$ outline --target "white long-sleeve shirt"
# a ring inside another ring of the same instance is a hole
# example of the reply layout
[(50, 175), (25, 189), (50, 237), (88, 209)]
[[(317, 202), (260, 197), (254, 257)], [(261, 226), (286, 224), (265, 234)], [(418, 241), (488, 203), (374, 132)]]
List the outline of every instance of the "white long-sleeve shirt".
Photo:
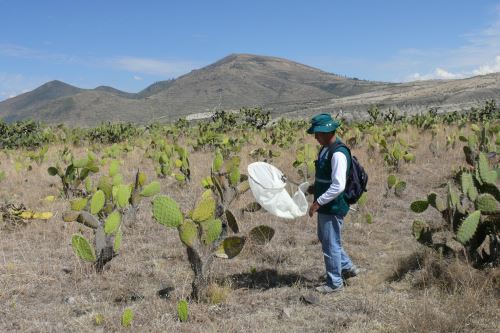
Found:
[[(340, 152), (335, 152), (332, 156), (331, 162), (332, 170), (331, 179), (332, 183), (326, 192), (321, 195), (317, 200), (318, 204), (322, 206), (332, 201), (345, 190), (346, 183), (347, 169), (347, 159), (344, 153)], [(320, 153), (320, 159), (329, 150), (325, 146)]]

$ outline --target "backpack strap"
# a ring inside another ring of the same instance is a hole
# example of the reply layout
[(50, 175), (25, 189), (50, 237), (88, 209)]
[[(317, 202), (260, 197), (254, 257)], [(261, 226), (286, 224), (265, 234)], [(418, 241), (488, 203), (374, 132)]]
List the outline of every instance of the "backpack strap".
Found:
[[(348, 156), (351, 160), (351, 164), (352, 162), (352, 157), (350, 149), (342, 142), (340, 141), (336, 141), (328, 146), (326, 154), (328, 161), (332, 161), (331, 160), (334, 154), (338, 148), (345, 148), (348, 152), (349, 156)], [(348, 178), (351, 171), (351, 165), (347, 165), (347, 178)], [(329, 164), (330, 166), (330, 172), (329, 172), (331, 175), (331, 164)]]
[(331, 160), (333, 156), (337, 149), (341, 147), (346, 149), (348, 151), (350, 159), (352, 156), (350, 149), (342, 142), (337, 141), (328, 146), (327, 154), (328, 159)]

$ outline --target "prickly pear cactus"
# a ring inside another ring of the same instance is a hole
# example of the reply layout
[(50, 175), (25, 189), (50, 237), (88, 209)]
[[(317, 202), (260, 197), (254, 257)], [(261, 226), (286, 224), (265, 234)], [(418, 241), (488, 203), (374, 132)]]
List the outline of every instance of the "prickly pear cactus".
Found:
[(176, 202), (170, 198), (166, 196), (159, 196), (154, 199), (153, 204), (153, 216), (155, 220), (159, 223), (168, 227), (178, 228), (181, 224), (183, 220), (183, 215)]
[(94, 252), (93, 249), (89, 243), (86, 238), (85, 239), (82, 235), (76, 234), (75, 233), (72, 237), (72, 246), (74, 251), (82, 260), (90, 262), (94, 262), (96, 261), (96, 257)]
[[(500, 265), (500, 231), (498, 227), (500, 220), (500, 194), (497, 184), (497, 171), (490, 167), (487, 155), (481, 152), (477, 153), (473, 152), (477, 159), (470, 161), (471, 155), (466, 155), (467, 163), (474, 165), (474, 170), (464, 169), (457, 177), (460, 186), (458, 191), (452, 183), (448, 183), (446, 198), (441, 198), (435, 193), (430, 193), (426, 199), (414, 201), (410, 206), (411, 210), (417, 213), (423, 213), (429, 206), (433, 207), (441, 213), (443, 219), (441, 225), (419, 221), (415, 221), (413, 225), (413, 233), (418, 241), (431, 247), (456, 253), (458, 251), (466, 254), (473, 265), (479, 267), (488, 264)], [(475, 136), (470, 135), (467, 140), (469, 149), (475, 147), (477, 143)], [(440, 233), (441, 237), (434, 237), (435, 233)], [(460, 246), (456, 246), (458, 240)], [(442, 236), (444, 231), (445, 237)]]
[(188, 319), (188, 304), (186, 300), (181, 300), (180, 302), (179, 300), (178, 306), (177, 308), (179, 321), (184, 322), (186, 322)]

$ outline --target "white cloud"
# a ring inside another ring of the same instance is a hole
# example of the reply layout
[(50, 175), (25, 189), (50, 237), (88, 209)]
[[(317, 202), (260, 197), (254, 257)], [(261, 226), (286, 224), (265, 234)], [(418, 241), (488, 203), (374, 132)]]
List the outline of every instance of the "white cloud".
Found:
[(126, 56), (117, 58), (113, 61), (113, 65), (118, 68), (132, 72), (153, 75), (171, 77), (175, 77), (184, 74), (197, 67), (197, 65), (191, 62), (181, 61), (166, 61), (148, 58), (143, 58)]
[(500, 55), (495, 57), (495, 62), (491, 65), (488, 64), (480, 66), (480, 67), (474, 70), (473, 69), (473, 74), (476, 75), (483, 75), (498, 72), (500, 72)]
[(442, 79), (458, 79), (465, 78), (478, 75), (484, 75), (493, 73), (500, 72), (500, 55), (496, 56), (494, 62), (491, 64), (480, 65), (479, 67), (470, 71), (466, 71), (458, 72), (453, 73), (441, 68), (436, 68), (433, 72), (425, 74), (421, 74), (417, 72), (410, 75), (406, 77), (405, 81), (421, 80)]
[(434, 79), (444, 79), (463, 78), (492, 73), (500, 71), (500, 66), (498, 58), (500, 54), (500, 4), (492, 10), (493, 19), (485, 25), (485, 28), (462, 35), (462, 44), (457, 47), (448, 49), (440, 48), (419, 49), (415, 48), (400, 49), (390, 60), (379, 62), (369, 61), (369, 65), (365, 66), (366, 72), (373, 72), (371, 68), (377, 68), (377, 72), (387, 76), (392, 73), (391, 81), (404, 81)]
[(143, 79), (142, 77), (135, 75), (134, 74), (133, 79), (139, 81)]

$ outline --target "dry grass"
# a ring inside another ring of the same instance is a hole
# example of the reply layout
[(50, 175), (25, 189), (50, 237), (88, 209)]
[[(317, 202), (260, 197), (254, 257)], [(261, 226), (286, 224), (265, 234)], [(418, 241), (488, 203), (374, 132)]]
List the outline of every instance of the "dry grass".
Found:
[[(88, 265), (78, 260), (73, 253), (70, 244), (71, 235), (81, 229), (80, 225), (63, 223), (60, 218), (67, 205), (62, 199), (49, 204), (41, 200), (48, 195), (57, 195), (59, 184), (56, 177), (47, 176), (46, 169), (56, 158), (57, 146), (50, 149), (48, 161), (30, 171), (15, 172), (13, 155), (2, 155), (0, 168), (6, 171), (7, 177), (0, 185), (0, 202), (24, 203), (27, 207), (55, 212), (55, 217), (46, 222), (34, 220), (28, 227), (0, 231), (0, 331), (43, 332), (93, 332), (98, 331), (175, 332), (411, 332), (496, 332), (500, 328), (499, 309), (500, 277), (498, 270), (479, 272), (455, 260), (443, 259), (423, 249), (411, 236), (410, 225), (415, 215), (408, 210), (409, 202), (425, 195), (432, 190), (441, 192), (440, 184), (448, 182), (451, 168), (462, 164), (462, 151), (445, 152), (440, 146), (440, 156), (433, 156), (428, 149), (430, 138), (409, 130), (404, 136), (408, 141), (417, 143), (417, 163), (402, 166), (397, 175), (409, 184), (403, 198), (384, 194), (388, 172), (378, 155), (370, 159), (362, 147), (353, 150), (370, 174), (369, 197), (366, 210), (374, 215), (374, 224), (364, 224), (360, 211), (349, 214), (344, 228), (344, 245), (356, 264), (366, 269), (365, 274), (350, 280), (345, 292), (334, 295), (319, 295), (320, 303), (316, 305), (303, 304), (300, 299), (322, 281), (324, 272), (323, 260), (316, 234), (315, 219), (304, 217), (291, 221), (279, 219), (263, 212), (239, 216), (242, 230), (264, 223), (276, 229), (274, 241), (263, 247), (254, 245), (247, 246), (241, 255), (230, 261), (217, 260), (212, 273), (213, 282), (208, 294), (208, 301), (189, 305), (189, 321), (181, 324), (177, 318), (177, 301), (189, 295), (192, 274), (176, 231), (167, 229), (151, 220), (148, 199), (142, 203), (137, 222), (133, 227), (125, 230), (122, 251), (99, 276)], [(195, 199), (202, 191), (199, 182), (209, 169), (211, 153), (197, 152), (191, 155), (193, 184), (181, 189), (166, 178), (161, 180), (163, 191), (179, 202), (184, 210), (191, 209)], [(122, 171), (127, 181), (131, 181), (137, 165), (155, 179), (153, 167), (139, 148), (121, 158), (125, 161)], [(292, 167), (293, 153), (285, 151), (273, 163), (291, 177), (299, 179)], [(135, 317), (130, 330), (120, 326), (121, 313), (128, 307), (134, 310)], [(168, 298), (159, 297), (158, 291), (169, 287), (175, 287)], [(245, 148), (241, 165), (246, 165), (252, 160), (247, 155), (249, 148)], [(240, 207), (251, 199), (248, 193), (236, 203)], [(94, 319), (101, 316), (103, 322), (97, 326)], [(439, 218), (430, 211), (426, 218)]]

